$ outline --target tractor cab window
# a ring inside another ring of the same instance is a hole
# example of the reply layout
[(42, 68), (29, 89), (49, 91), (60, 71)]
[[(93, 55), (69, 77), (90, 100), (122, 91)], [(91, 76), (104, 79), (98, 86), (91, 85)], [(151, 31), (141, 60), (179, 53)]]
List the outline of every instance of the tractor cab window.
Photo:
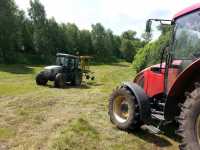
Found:
[(67, 57), (57, 57), (56, 62), (57, 65), (64, 66), (68, 66), (69, 60)]
[(175, 59), (178, 60), (191, 60), (193, 61), (200, 57), (200, 11), (196, 11), (196, 12), (189, 14), (180, 18), (176, 20), (175, 33), (175, 38), (173, 48), (173, 54)]
[(80, 67), (80, 63), (79, 59), (75, 59), (74, 62), (75, 60), (75, 67), (78, 68)]
[(70, 69), (74, 69), (75, 60), (71, 58), (68, 60), (67, 68), (68, 67)]

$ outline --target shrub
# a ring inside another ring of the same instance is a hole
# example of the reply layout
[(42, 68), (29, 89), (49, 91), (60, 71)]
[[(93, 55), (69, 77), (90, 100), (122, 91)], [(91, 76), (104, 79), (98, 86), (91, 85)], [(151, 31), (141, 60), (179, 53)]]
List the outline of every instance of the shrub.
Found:
[(161, 50), (169, 44), (170, 31), (168, 33), (161, 35), (158, 40), (155, 41), (148, 44), (143, 48), (139, 49), (139, 50), (135, 56), (133, 62), (133, 68), (138, 72), (143, 69), (153, 64), (158, 63), (159, 63), (160, 60)]

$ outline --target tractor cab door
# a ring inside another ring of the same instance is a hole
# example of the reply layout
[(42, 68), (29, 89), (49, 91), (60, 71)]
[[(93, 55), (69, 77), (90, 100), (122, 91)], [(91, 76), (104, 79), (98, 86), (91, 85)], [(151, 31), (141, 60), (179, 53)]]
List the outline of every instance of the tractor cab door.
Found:
[(164, 89), (164, 69), (162, 69), (161, 70), (160, 65), (156, 65), (151, 67), (150, 68), (147, 72), (146, 70), (144, 74), (146, 81), (144, 88), (148, 96), (152, 97), (158, 94), (163, 93)]
[(182, 60), (174, 59), (170, 65), (169, 66), (166, 79), (167, 81), (167, 93), (168, 93), (170, 89), (171, 89), (175, 82), (180, 73), (182, 72), (194, 61), (187, 59), (189, 60)]
[[(145, 90), (149, 97), (150, 95), (151, 97), (165, 92), (165, 87), (168, 90), (172, 87), (175, 81), (181, 70), (183, 63), (183, 62), (179, 60), (175, 60), (170, 64), (168, 69), (166, 71), (166, 63), (162, 61), (166, 60), (166, 53), (168, 52), (168, 48), (166, 48), (164, 49), (163, 50), (161, 59), (161, 63), (153, 66), (151, 66), (149, 70), (145, 72), (146, 78)], [(169, 63), (168, 61), (167, 63)], [(168, 82), (165, 82), (166, 81)]]
[(181, 68), (182, 64), (182, 61), (180, 60), (173, 60), (171, 65), (170, 63), (168, 70), (166, 79), (167, 81), (166, 83), (167, 85), (166, 86), (168, 92), (169, 90), (173, 85), (182, 69), (181, 70), (182, 66)]
[(173, 41), (170, 54), (173, 60), (169, 62), (168, 79), (167, 88), (168, 92), (169, 90), (173, 85), (173, 84), (177, 78), (178, 75), (186, 69), (186, 68), (200, 57), (200, 44), (199, 46), (200, 38), (200, 29), (199, 27), (200, 23), (199, 11), (197, 11), (193, 13), (180, 18), (176, 20), (176, 23), (174, 29), (174, 34)]
[(166, 49), (168, 48), (163, 48), (162, 51), (160, 62), (161, 63), (150, 67), (151, 68), (146, 71), (145, 72), (145, 77), (146, 81), (144, 85), (145, 85), (144, 88), (147, 94), (151, 97), (155, 96), (164, 92), (164, 82), (165, 72), (165, 68), (166, 64), (164, 62), (166, 55), (167, 50)]

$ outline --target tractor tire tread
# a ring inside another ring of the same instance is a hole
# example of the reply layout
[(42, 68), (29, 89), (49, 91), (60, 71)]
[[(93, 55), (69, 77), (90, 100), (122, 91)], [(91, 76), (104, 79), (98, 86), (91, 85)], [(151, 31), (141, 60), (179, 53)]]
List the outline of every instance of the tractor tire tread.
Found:
[(36, 84), (39, 85), (43, 85), (43, 86), (47, 84), (48, 80), (45, 75), (45, 72), (43, 71), (39, 73), (36, 77)]
[(195, 118), (192, 119), (192, 115), (199, 113), (200, 112), (194, 112), (198, 110), (194, 107), (200, 104), (200, 86), (197, 87), (197, 86), (196, 85), (200, 85), (199, 83), (195, 83), (195, 86), (196, 88), (190, 93), (186, 92), (187, 97), (181, 109), (182, 110), (179, 117), (177, 117), (177, 118), (179, 125), (179, 129), (175, 132), (181, 137), (182, 141), (181, 144), (179, 146), (180, 150), (199, 150), (200, 148), (200, 146), (196, 140), (195, 141), (196, 137), (195, 131), (190, 130), (192, 125), (194, 128), (196, 120), (194, 121)]
[[(132, 131), (138, 129), (142, 124), (142, 122), (140, 120), (140, 113), (138, 107), (137, 107), (138, 105), (134, 95), (125, 87), (117, 87), (110, 96), (109, 101), (109, 111), (108, 113), (110, 117), (111, 122), (116, 125), (119, 129), (129, 132), (130, 130)], [(129, 118), (132, 118), (128, 120), (126, 124), (127, 125), (123, 125), (116, 121), (116, 120), (113, 114), (113, 103), (115, 96), (120, 95), (120, 94), (124, 94), (128, 96), (128, 97), (132, 99), (134, 107), (133, 109), (135, 109), (134, 115)]]

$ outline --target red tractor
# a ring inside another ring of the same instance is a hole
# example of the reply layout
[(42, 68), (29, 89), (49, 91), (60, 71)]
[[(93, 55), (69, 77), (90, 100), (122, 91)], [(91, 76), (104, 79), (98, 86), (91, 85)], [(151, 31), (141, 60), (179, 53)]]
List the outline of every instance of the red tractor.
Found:
[[(170, 21), (170, 25), (172, 29), (172, 33), (170, 43), (168, 47), (162, 50), (161, 63), (147, 68), (141, 71), (136, 77), (133, 82), (124, 83), (111, 94), (109, 101), (109, 115), (112, 122), (119, 128), (123, 130), (137, 130), (142, 125), (146, 124), (152, 131), (157, 132), (160, 130), (160, 126), (172, 122), (177, 121), (179, 124), (179, 129), (175, 132), (182, 137), (182, 142), (179, 149), (183, 150), (200, 150), (200, 3), (196, 4), (183, 10), (176, 14), (172, 20), (150, 19), (147, 22), (146, 31), (150, 33), (152, 21), (158, 21), (162, 23), (166, 21)], [(156, 121), (160, 123), (157, 127), (153, 126)]]

